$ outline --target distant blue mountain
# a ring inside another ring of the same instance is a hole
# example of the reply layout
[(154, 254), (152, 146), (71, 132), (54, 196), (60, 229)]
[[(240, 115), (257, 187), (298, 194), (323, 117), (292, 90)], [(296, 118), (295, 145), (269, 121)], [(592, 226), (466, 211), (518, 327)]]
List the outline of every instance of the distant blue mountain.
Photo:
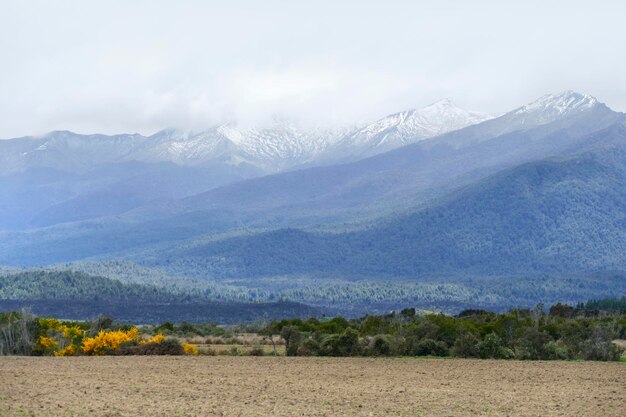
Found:
[(424, 202), (501, 170), (527, 162), (561, 154), (586, 143), (592, 134), (614, 126), (620, 126), (626, 119), (626, 114), (614, 112), (591, 96), (570, 92), (557, 95), (549, 95), (494, 119), (353, 163), (313, 168), (257, 178), (218, 188), (180, 201), (187, 211), (219, 208), (238, 209), (244, 208), (278, 210), (288, 216), (314, 212), (334, 215), (338, 211), (345, 213), (344, 219), (362, 213), (379, 213), (384, 210), (410, 207)]
[[(570, 92), (547, 96), (493, 119), (356, 162), (305, 169), (241, 181), (190, 196), (195, 188), (208, 187), (216, 178), (197, 167), (146, 164), (120, 165), (123, 175), (74, 173), (24, 171), (18, 179), (39, 192), (27, 193), (20, 205), (3, 204), (5, 211), (42, 199), (43, 210), (33, 209), (28, 225), (34, 229), (0, 233), (0, 265), (39, 265), (73, 260), (129, 257), (141, 263), (163, 267), (176, 266), (177, 271), (219, 277), (250, 277), (304, 274), (338, 274), (347, 276), (414, 277), (424, 274), (493, 274), (620, 269), (624, 266), (624, 179), (625, 114), (614, 112), (591, 96)], [(100, 177), (101, 183), (93, 190), (68, 199), (65, 188), (54, 188), (55, 180), (87, 189)], [(232, 181), (239, 171), (223, 181)]]
[[(380, 277), (414, 277), (437, 274), (464, 274), (487, 275), (550, 272), (564, 272), (626, 269), (626, 145), (609, 162), (600, 154), (588, 153), (572, 157), (531, 162), (501, 172), (456, 191), (413, 213), (392, 217), (359, 231), (336, 233), (309, 232), (295, 229), (283, 229), (198, 244), (190, 248), (173, 248), (160, 254), (157, 265), (172, 263), (196, 263), (195, 268), (213, 276), (244, 277), (283, 275), (329, 275)], [(626, 144), (626, 128), (621, 137)]]

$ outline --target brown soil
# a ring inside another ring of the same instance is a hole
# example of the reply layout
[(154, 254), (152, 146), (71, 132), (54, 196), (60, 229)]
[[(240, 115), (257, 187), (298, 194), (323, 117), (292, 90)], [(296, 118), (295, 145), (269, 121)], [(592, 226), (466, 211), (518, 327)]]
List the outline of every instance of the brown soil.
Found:
[(195, 357), (104, 357), (44, 358), (10, 357), (0, 358), (0, 416), (317, 416), (624, 416), (626, 408), (626, 363), (562, 362), (538, 362), (414, 359), (312, 358), (199, 356)]

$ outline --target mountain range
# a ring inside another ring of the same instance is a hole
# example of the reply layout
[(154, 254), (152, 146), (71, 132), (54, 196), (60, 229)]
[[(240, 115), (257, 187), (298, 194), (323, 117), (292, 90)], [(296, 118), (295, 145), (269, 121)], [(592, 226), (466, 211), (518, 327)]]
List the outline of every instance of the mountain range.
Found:
[(279, 119), (258, 127), (247, 127), (229, 123), (200, 132), (166, 129), (148, 137), (137, 134), (108, 136), (102, 135), (81, 135), (66, 131), (52, 132), (41, 137), (27, 137), (0, 141), (0, 190), (5, 197), (0, 207), (0, 229), (14, 230), (119, 214), (143, 205), (177, 199), (241, 180), (294, 169), (300, 166), (325, 165), (337, 160), (347, 161), (391, 149), (483, 120), (488, 116), (461, 110), (447, 99), (419, 110), (413, 110), (386, 117), (367, 126), (355, 130), (349, 127), (310, 127)]
[[(0, 140), (0, 264), (27, 267), (86, 261), (101, 263), (115, 258), (160, 274), (189, 278), (262, 291), (290, 291), (291, 300), (307, 301), (300, 291), (359, 282), (390, 286), (430, 282), (468, 287), (466, 279), (561, 279), (571, 273), (582, 283), (585, 275), (626, 269), (626, 117), (590, 95), (569, 91), (548, 95), (496, 117), (460, 109), (446, 99), (422, 109), (395, 113), (366, 126), (330, 128), (308, 127), (278, 119), (263, 127), (245, 127), (230, 123), (197, 133), (168, 129), (148, 137), (137, 135), (104, 136), (54, 132), (42, 137)], [(580, 284), (578, 293), (567, 292), (570, 299), (626, 290), (624, 280), (612, 278), (608, 287), (595, 275), (593, 288)], [(541, 301), (540, 296), (517, 295), (522, 302)], [(110, 267), (98, 267), (103, 276), (113, 277)], [(510, 304), (516, 297), (497, 293)]]

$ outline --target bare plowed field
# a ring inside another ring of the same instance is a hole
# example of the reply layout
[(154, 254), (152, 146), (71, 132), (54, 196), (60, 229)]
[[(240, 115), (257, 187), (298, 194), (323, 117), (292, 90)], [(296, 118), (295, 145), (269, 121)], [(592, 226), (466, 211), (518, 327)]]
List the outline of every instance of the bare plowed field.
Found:
[(480, 361), (476, 360), (315, 358), (199, 356), (195, 357), (115, 357), (34, 358), (18, 357), (0, 358), (0, 416), (334, 416), (624, 416), (626, 408), (626, 363)]

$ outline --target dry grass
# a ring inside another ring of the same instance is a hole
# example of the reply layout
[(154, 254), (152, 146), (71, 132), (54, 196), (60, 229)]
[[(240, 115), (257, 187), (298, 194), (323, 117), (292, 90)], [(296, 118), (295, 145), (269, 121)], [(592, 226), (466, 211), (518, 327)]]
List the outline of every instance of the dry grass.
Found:
[[(231, 354), (235, 350), (243, 355), (256, 348), (261, 348), (265, 354), (269, 355), (274, 353), (273, 345), (252, 345), (230, 344), (197, 344), (198, 351), (201, 353), (212, 352), (216, 354)], [(285, 345), (276, 345), (276, 353), (279, 355), (285, 355)]]
[(623, 416), (626, 402), (626, 363), (485, 361), (473, 360), (250, 357), (200, 356), (196, 357), (100, 357), (50, 358), (10, 357), (0, 358), (0, 416), (26, 416), (346, 416)]
[[(246, 334), (241, 334), (231, 337), (211, 336), (203, 337), (197, 336), (189, 339), (189, 343), (216, 345), (220, 344), (233, 345), (244, 345), (248, 346), (261, 345), (272, 345), (271, 340), (267, 337), (252, 333), (244, 333)], [(284, 344), (284, 340), (279, 336), (274, 336), (273, 338), (276, 345)]]

